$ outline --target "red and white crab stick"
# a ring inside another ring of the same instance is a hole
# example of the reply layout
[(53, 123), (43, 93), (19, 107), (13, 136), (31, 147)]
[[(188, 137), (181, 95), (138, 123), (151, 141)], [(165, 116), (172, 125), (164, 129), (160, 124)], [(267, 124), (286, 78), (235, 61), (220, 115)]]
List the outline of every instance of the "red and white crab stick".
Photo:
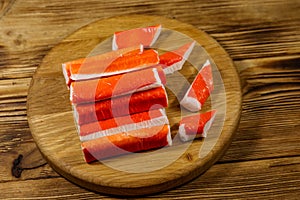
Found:
[(70, 90), (70, 99), (73, 104), (76, 104), (92, 102), (103, 100), (116, 97), (127, 94), (131, 94), (134, 92), (146, 90), (155, 88), (161, 86), (166, 83), (166, 78), (162, 68), (158, 65), (157, 67), (136, 71), (128, 73), (95, 79), (88, 80), (82, 81), (76, 81), (71, 83)]
[(171, 146), (172, 142), (169, 125), (160, 125), (162, 126), (157, 126), (146, 128), (125, 132), (120, 133), (108, 136), (102, 137), (84, 142), (81, 145), (84, 155), (85, 161), (88, 163), (98, 160), (102, 160), (106, 158), (126, 154), (133, 152), (138, 152), (147, 150), (160, 148), (166, 146)]
[(133, 29), (123, 31), (115, 32), (113, 38), (112, 45), (112, 49), (115, 50), (132, 46), (141, 44), (148, 48), (152, 46), (156, 41), (161, 33), (162, 27), (161, 25), (153, 25), (155, 26), (151, 26)]
[(95, 139), (100, 137), (112, 135), (118, 133), (135, 130), (154, 126), (158, 126), (166, 124), (169, 124), (169, 122), (164, 109), (160, 109), (158, 110), (152, 110), (144, 112), (137, 113), (130, 115), (123, 116), (100, 121), (87, 124), (83, 124), (83, 125), (78, 127), (79, 131), (80, 140), (85, 141)]
[(210, 63), (208, 59), (206, 62), (198, 73), (194, 80), (185, 94), (185, 95), (181, 101), (180, 100), (180, 105), (193, 112), (200, 111), (202, 106), (210, 95), (214, 88), (213, 81), (212, 71)]
[(172, 51), (167, 52), (159, 56), (160, 62), (160, 63), (163, 67), (166, 74), (170, 74), (174, 72), (182, 69), (182, 67), (194, 48), (195, 43), (194, 41), (189, 43), (188, 43)]
[(80, 125), (97, 121), (118, 117), (151, 110), (159, 109), (167, 107), (168, 103), (168, 99), (166, 91), (164, 87), (160, 87), (144, 91), (134, 93), (131, 95), (126, 95), (93, 103), (85, 104), (73, 105), (75, 121)]
[(185, 142), (191, 140), (195, 138), (204, 137), (206, 137), (207, 133), (211, 126), (213, 122), (216, 115), (216, 110), (212, 110), (205, 113), (201, 113), (188, 116), (182, 118), (179, 124), (179, 130), (178, 130), (181, 140)]
[(110, 76), (129, 72), (143, 69), (152, 66), (159, 64), (159, 56), (156, 50), (150, 49), (146, 50), (138, 49), (122, 54), (108, 53), (109, 55), (102, 54), (93, 58), (95, 59), (89, 58), (87, 61), (79, 62), (72, 61), (66, 64), (65, 62), (63, 65), (63, 70), (66, 81), (68, 85), (73, 81), (78, 81)]
[[(142, 45), (135, 45), (137, 46), (133, 46), (126, 48), (120, 49), (116, 51), (111, 51), (106, 53), (88, 57), (84, 58), (80, 58), (72, 61), (66, 62), (62, 64), (62, 69), (64, 77), (66, 81), (66, 84), (69, 86), (72, 81), (75, 81), (71, 79), (71, 68), (74, 74), (74, 71), (79, 71), (79, 69), (83, 69), (80, 67), (90, 66), (92, 62), (94, 64), (98, 63), (98, 65), (107, 66), (108, 66), (114, 61), (118, 58), (119, 58), (125, 55), (129, 55), (138, 53), (142, 53), (144, 49)], [(104, 69), (101, 70), (104, 71)]]

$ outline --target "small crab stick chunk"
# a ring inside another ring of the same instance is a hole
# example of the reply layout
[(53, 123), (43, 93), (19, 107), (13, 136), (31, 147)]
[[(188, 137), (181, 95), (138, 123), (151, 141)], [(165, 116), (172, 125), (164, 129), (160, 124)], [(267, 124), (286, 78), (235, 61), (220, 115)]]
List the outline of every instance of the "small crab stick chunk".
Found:
[(164, 109), (157, 110), (152, 110), (144, 112), (138, 113), (133, 114), (109, 119), (82, 125), (83, 126), (79, 126), (79, 135), (81, 141), (85, 141), (89, 140), (122, 132), (130, 131), (149, 127), (162, 125), (169, 124), (169, 122)]
[(191, 140), (195, 138), (204, 137), (206, 137), (207, 133), (211, 126), (214, 120), (216, 114), (216, 110), (212, 110), (205, 113), (197, 114), (196, 114), (189, 116), (183, 117), (179, 124), (179, 135), (182, 141), (187, 141)]
[(163, 66), (165, 74), (170, 74), (181, 69), (185, 62), (188, 58), (192, 51), (195, 44), (195, 42), (191, 42), (182, 46), (175, 50), (168, 52), (165, 53), (159, 56), (160, 60), (160, 64)]
[(98, 160), (102, 160), (106, 158), (112, 157), (133, 152), (138, 152), (147, 150), (160, 148), (166, 146), (171, 146), (172, 142), (169, 125), (160, 125), (162, 126), (157, 126), (120, 133), (87, 141), (81, 144), (85, 160), (88, 163)]
[(82, 81), (76, 81), (71, 84), (70, 91), (70, 99), (73, 104), (85, 103), (103, 100), (127, 94), (130, 94), (134, 92), (146, 90), (162, 86), (166, 82), (166, 78), (164, 72), (160, 66), (155, 67), (123, 74), (106, 77), (101, 78)]
[(156, 41), (160, 34), (162, 28), (161, 25), (154, 25), (156, 26), (151, 26), (122, 31), (114, 33), (112, 45), (112, 49), (115, 50), (141, 44), (148, 48), (152, 46)]
[(194, 80), (185, 94), (185, 95), (181, 101), (180, 100), (180, 105), (193, 112), (200, 111), (202, 106), (210, 95), (214, 88), (213, 83), (212, 71), (210, 62), (208, 61), (207, 61), (198, 73)]
[(79, 59), (63, 63), (62, 65), (62, 69), (64, 77), (66, 81), (67, 86), (69, 86), (73, 80), (71, 78), (71, 67), (74, 72), (75, 70), (79, 71), (79, 68), (84, 67), (86, 62), (87, 63), (100, 63), (105, 66), (106, 66), (110, 65), (113, 61), (120, 57), (121, 57), (126, 54), (126, 55), (135, 54), (138, 52), (143, 52), (143, 46), (141, 45), (137, 45), (131, 47), (120, 49), (116, 51), (111, 51), (106, 53)]
[(168, 100), (166, 91), (164, 87), (160, 87), (144, 91), (136, 92), (131, 95), (126, 95), (97, 102), (93, 103), (85, 104), (73, 105), (75, 121), (80, 125), (97, 121), (118, 117), (146, 111), (165, 108), (168, 104)]

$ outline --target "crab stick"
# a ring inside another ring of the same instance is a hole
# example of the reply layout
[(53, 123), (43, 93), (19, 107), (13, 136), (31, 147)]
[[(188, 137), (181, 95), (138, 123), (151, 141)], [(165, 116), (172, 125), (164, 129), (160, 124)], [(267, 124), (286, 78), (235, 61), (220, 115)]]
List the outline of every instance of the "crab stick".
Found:
[(185, 142), (191, 140), (195, 138), (204, 137), (206, 137), (207, 133), (211, 126), (214, 120), (216, 114), (216, 110), (213, 110), (208, 112), (199, 114), (195, 114), (190, 116), (183, 117), (180, 122), (179, 125), (179, 130), (178, 130), (181, 140)]
[(89, 140), (122, 132), (130, 131), (149, 127), (162, 125), (169, 124), (169, 122), (164, 109), (160, 109), (158, 110), (152, 110), (148, 111), (120, 117), (113, 118), (96, 122), (93, 122), (88, 124), (84, 124), (78, 127), (79, 131), (80, 140), (85, 141)]
[(112, 49), (115, 50), (141, 44), (148, 48), (149, 47), (150, 47), (155, 43), (159, 36), (161, 31), (162, 27), (161, 25), (154, 25), (156, 26), (151, 26), (122, 31), (116, 32), (114, 34), (112, 44)]
[(192, 51), (195, 44), (195, 42), (191, 42), (182, 46), (175, 50), (168, 52), (165, 53), (159, 56), (160, 60), (160, 65), (161, 63), (164, 67), (164, 71), (166, 74), (170, 74), (181, 69), (183, 65), (188, 58)]
[(147, 150), (160, 148), (166, 146), (171, 146), (172, 142), (169, 125), (160, 125), (162, 126), (157, 126), (120, 133), (108, 136), (102, 137), (84, 142), (81, 145), (83, 152), (85, 160), (88, 163), (99, 160), (132, 152), (138, 152)]
[(151, 66), (155, 65), (159, 63), (159, 57), (157, 51), (153, 50), (154, 49), (150, 49), (142, 52), (138, 51), (134, 51), (123, 55), (123, 56), (119, 57), (113, 61), (109, 64), (100, 62), (86, 62), (82, 64), (72, 64), (70, 70), (71, 73), (70, 78), (75, 81), (101, 77), (110, 76), (114, 75), (128, 72), (142, 69)]
[(110, 65), (113, 61), (120, 57), (124, 55), (136, 54), (137, 52), (142, 53), (143, 51), (143, 46), (141, 45), (136, 45), (138, 46), (134, 46), (117, 50), (118, 51), (111, 51), (106, 53), (88, 57), (84, 58), (80, 58), (72, 61), (66, 62), (62, 64), (62, 69), (64, 77), (66, 81), (67, 86), (69, 86), (72, 81), (71, 78), (71, 68), (73, 68), (72, 71), (77, 70), (75, 69), (76, 67), (78, 71), (81, 66), (89, 65), (86, 63), (100, 63), (105, 66), (106, 66)]
[(123, 74), (96, 79), (81, 81), (72, 82), (70, 89), (70, 99), (73, 104), (77, 104), (98, 101), (120, 96), (127, 94), (131, 94), (134, 92), (146, 90), (154, 88), (159, 87), (166, 83), (166, 78), (164, 73), (161, 67), (158, 66), (154, 68), (149, 68), (142, 70)]
[(73, 105), (74, 115), (75, 121), (80, 125), (97, 121), (118, 117), (151, 110), (164, 108), (168, 106), (168, 101), (167, 94), (164, 87), (160, 87), (144, 91), (134, 93), (131, 95), (126, 95), (114, 98), (96, 102), (95, 103), (85, 104)]
[(206, 62), (198, 73), (194, 80), (185, 94), (183, 98), (180, 102), (180, 105), (193, 112), (200, 111), (202, 106), (210, 95), (214, 88), (213, 83), (212, 71), (210, 63), (208, 59)]

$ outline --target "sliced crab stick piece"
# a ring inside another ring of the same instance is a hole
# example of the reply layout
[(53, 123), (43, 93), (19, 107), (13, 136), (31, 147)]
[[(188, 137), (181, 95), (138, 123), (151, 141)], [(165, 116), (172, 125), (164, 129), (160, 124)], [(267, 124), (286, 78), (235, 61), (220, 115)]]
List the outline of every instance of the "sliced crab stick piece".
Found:
[(97, 160), (101, 160), (112, 157), (130, 153), (143, 151), (147, 150), (160, 148), (166, 146), (171, 146), (172, 142), (169, 125), (164, 125), (160, 126), (156, 126), (132, 131), (123, 132), (116, 134), (91, 140), (81, 143), (82, 148), (85, 160), (88, 163), (90, 163)]
[(195, 139), (193, 138), (206, 137), (207, 133), (211, 126), (214, 120), (216, 114), (216, 110), (213, 110), (208, 112), (200, 114), (190, 115), (192, 116), (183, 117), (179, 124), (179, 130), (178, 130), (181, 140), (185, 142), (188, 141)]
[(79, 59), (63, 63), (62, 65), (62, 69), (65, 80), (66, 80), (66, 84), (69, 86), (72, 81), (70, 77), (71, 75), (71, 67), (74, 68), (78, 68), (78, 69), (85, 63), (102, 63), (102, 65), (106, 65), (107, 66), (112, 63), (112, 62), (118, 58), (123, 56), (125, 54), (136, 53), (137, 51), (141, 53), (143, 50), (143, 46), (141, 45), (136, 45), (138, 46), (134, 46), (117, 50), (118, 51), (113, 51), (89, 57)]
[(134, 92), (146, 90), (154, 88), (159, 87), (166, 83), (166, 78), (164, 73), (161, 67), (158, 66), (154, 68), (149, 68), (142, 70), (113, 76), (105, 77), (98, 79), (94, 79), (82, 81), (78, 81), (72, 82), (70, 89), (70, 99), (73, 104), (77, 104), (98, 101), (127, 94), (131, 94)]
[(210, 62), (207, 60), (206, 62), (198, 73), (194, 80), (190, 86), (182, 100), (180, 101), (180, 105), (193, 112), (200, 111), (202, 106), (210, 95), (214, 88), (213, 83), (212, 71)]
[(108, 119), (79, 126), (79, 135), (81, 141), (85, 141), (94, 139), (105, 136), (112, 135), (117, 133), (135, 130), (149, 127), (162, 125), (169, 124), (169, 122), (164, 109), (160, 109), (158, 110), (153, 110), (134, 114), (115, 118)]
[(134, 93), (131, 95), (126, 95), (115, 98), (99, 101), (94, 103), (86, 104), (73, 105), (74, 115), (75, 121), (80, 125), (97, 121), (118, 117), (151, 110), (160, 109), (167, 107), (168, 101), (167, 94), (164, 87), (160, 87), (144, 91)]
[(183, 65), (188, 58), (192, 51), (195, 44), (195, 42), (190, 42), (173, 51), (167, 52), (159, 56), (160, 60), (160, 65), (161, 63), (164, 67), (164, 71), (166, 74), (170, 74), (181, 69)]
[(109, 64), (105, 62), (104, 63), (96, 61), (94, 62), (86, 62), (82, 64), (72, 64), (70, 68), (71, 75), (70, 76), (71, 79), (76, 81), (80, 80), (84, 80), (93, 78), (97, 78), (119, 74), (142, 69), (155, 65), (159, 63), (159, 57), (157, 51), (151, 49), (141, 52), (138, 50), (130, 52), (116, 59)]
[(146, 47), (151, 47), (156, 41), (160, 34), (162, 28), (161, 25), (154, 25), (156, 26), (151, 26), (122, 31), (116, 32), (114, 34), (112, 44), (112, 49), (115, 50), (141, 44), (145, 46)]

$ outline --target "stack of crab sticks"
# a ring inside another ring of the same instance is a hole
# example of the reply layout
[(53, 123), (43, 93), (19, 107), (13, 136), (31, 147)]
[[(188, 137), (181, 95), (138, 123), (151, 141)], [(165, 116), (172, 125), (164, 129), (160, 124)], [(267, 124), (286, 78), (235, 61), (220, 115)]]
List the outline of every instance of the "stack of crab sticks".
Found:
[[(168, 105), (168, 98), (165, 86), (167, 81), (166, 74), (170, 74), (181, 69), (193, 49), (195, 42), (188, 43), (174, 50), (160, 55), (151, 47), (159, 37), (162, 28), (160, 25), (117, 32), (113, 35), (112, 51), (102, 54), (63, 63), (62, 68), (67, 87), (70, 91), (70, 99), (85, 161), (88, 163), (132, 152), (137, 152), (160, 148), (172, 145), (169, 121), (165, 109)], [(200, 110), (213, 88), (210, 64), (206, 63), (185, 95), (180, 104), (191, 111)], [(190, 140), (195, 132), (203, 137), (211, 124), (215, 111), (200, 115), (201, 120), (194, 122), (197, 117), (190, 116), (194, 119), (184, 119), (180, 121), (179, 133), (183, 141)]]

